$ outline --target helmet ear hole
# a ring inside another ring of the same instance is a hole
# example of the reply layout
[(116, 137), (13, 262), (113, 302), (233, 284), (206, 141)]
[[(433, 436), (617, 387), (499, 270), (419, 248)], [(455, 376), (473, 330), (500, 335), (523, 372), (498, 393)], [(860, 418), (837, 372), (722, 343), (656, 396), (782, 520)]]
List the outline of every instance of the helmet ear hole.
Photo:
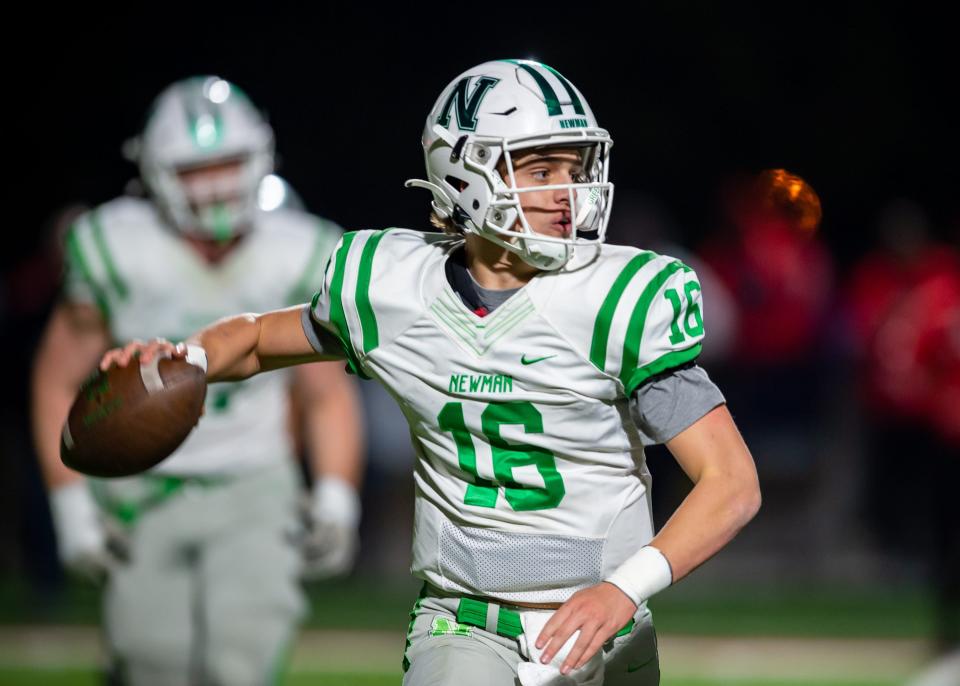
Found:
[(464, 191), (469, 185), (469, 183), (451, 175), (445, 177), (445, 182), (457, 191), (460, 192)]

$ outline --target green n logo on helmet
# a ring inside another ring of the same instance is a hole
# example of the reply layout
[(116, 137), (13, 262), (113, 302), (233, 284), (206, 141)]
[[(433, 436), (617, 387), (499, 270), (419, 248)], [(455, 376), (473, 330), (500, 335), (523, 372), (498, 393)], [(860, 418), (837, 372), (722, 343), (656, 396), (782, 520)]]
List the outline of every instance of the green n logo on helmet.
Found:
[(468, 95), (470, 77), (460, 80), (449, 95), (436, 122), (441, 126), (449, 128), (451, 111), (454, 105), (458, 128), (465, 131), (475, 131), (477, 124), (477, 114), (482, 101), (491, 88), (498, 83), (499, 79), (486, 76), (480, 76), (473, 88), (473, 91)]
[(553, 75), (567, 93), (575, 114), (585, 115), (585, 110), (575, 88), (557, 71), (548, 65), (528, 60), (503, 60), (515, 65), (529, 73), (540, 89), (547, 109), (550, 116), (563, 116), (562, 106), (556, 91), (541, 71), (545, 71)]

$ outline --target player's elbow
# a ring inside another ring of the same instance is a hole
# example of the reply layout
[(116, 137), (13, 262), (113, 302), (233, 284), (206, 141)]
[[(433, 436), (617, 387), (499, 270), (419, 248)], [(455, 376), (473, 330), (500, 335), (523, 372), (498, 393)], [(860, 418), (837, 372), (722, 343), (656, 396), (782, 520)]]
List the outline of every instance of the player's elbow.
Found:
[(745, 482), (738, 491), (736, 498), (736, 510), (738, 514), (738, 519), (741, 527), (750, 522), (759, 512), (762, 502), (762, 498), (758, 480), (755, 478), (745, 480)]

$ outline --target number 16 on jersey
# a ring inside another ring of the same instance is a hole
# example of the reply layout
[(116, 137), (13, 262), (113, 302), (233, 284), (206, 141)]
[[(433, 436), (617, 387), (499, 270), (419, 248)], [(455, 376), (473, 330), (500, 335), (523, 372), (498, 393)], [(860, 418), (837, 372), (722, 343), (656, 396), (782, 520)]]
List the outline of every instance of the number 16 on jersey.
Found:
[[(557, 469), (555, 456), (545, 449), (523, 443), (508, 443), (501, 435), (501, 427), (505, 425), (521, 425), (526, 434), (543, 434), (543, 417), (532, 403), (524, 401), (488, 403), (481, 414), (481, 433), (490, 446), (496, 482), (481, 477), (478, 472), (473, 433), (466, 426), (462, 402), (448, 402), (438, 415), (439, 428), (452, 434), (456, 444), (460, 468), (473, 477), (473, 482), (467, 486), (464, 504), (492, 508), (496, 506), (499, 490), (497, 485), (503, 485), (505, 501), (516, 511), (542, 510), (557, 507), (565, 495), (563, 480)], [(534, 465), (544, 482), (544, 487), (522, 484), (514, 479), (513, 468)]]

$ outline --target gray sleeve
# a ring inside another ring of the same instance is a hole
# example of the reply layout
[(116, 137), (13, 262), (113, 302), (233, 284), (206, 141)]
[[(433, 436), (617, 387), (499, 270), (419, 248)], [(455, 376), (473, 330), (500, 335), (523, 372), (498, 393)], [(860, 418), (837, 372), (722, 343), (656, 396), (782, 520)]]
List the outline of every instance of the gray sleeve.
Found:
[(311, 315), (311, 308), (308, 304), (303, 307), (301, 311), (301, 321), (304, 333), (311, 345), (318, 354), (346, 358), (346, 355), (341, 344), (337, 338), (314, 321)]
[(654, 379), (636, 389), (630, 401), (631, 414), (640, 432), (644, 445), (651, 445), (667, 442), (718, 406), (725, 403), (723, 395), (701, 367), (693, 365)]

